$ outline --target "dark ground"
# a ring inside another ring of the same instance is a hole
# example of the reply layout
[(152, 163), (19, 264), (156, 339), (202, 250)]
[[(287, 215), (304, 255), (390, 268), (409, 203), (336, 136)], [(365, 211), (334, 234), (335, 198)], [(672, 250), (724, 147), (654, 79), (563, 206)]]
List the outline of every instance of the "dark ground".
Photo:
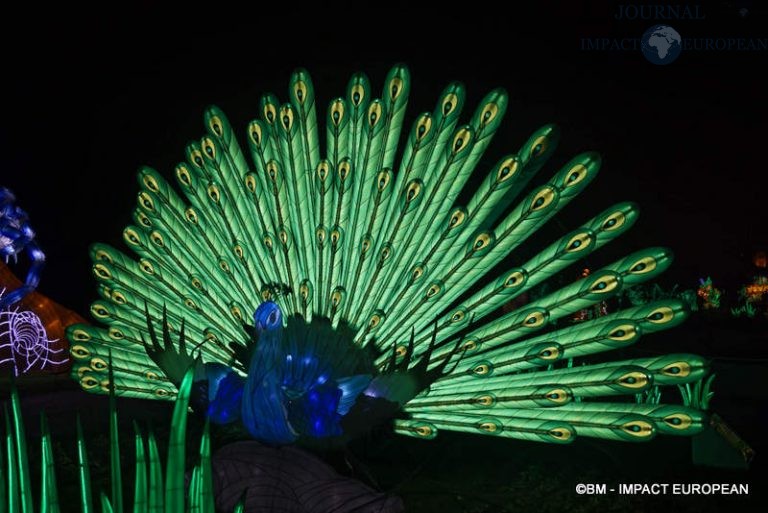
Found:
[[(342, 474), (355, 477), (375, 489), (401, 496), (408, 511), (454, 513), (511, 511), (648, 512), (663, 507), (682, 512), (761, 511), (767, 497), (768, 469), (765, 460), (768, 449), (764, 434), (768, 416), (764, 391), (768, 385), (768, 320), (760, 319), (750, 323), (699, 313), (679, 328), (647, 337), (640, 346), (628, 352), (627, 356), (642, 356), (668, 351), (669, 347), (711, 356), (715, 395), (710, 406), (756, 453), (751, 465), (740, 468), (723, 467), (724, 459), (714, 466), (693, 464), (692, 439), (661, 436), (649, 443), (635, 444), (579, 439), (567, 447), (446, 432), (433, 441), (427, 442), (394, 435), (384, 428), (350, 445), (350, 453), (321, 451), (320, 456)], [(67, 376), (21, 379), (20, 387), (32, 464), (37, 461), (39, 412), (45, 410), (52, 427), (62, 502), (77, 501), (75, 416), (80, 413), (86, 434), (95, 490), (108, 487), (108, 405), (105, 397), (81, 393)], [(579, 495), (574, 491), (578, 483), (606, 484), (608, 488), (624, 483), (749, 483), (750, 496), (677, 496)], [(133, 450), (133, 421), (138, 421), (144, 431), (152, 426), (164, 455), (172, 404), (123, 399), (118, 402), (125, 483), (132, 483)], [(195, 455), (202, 424), (192, 418), (187, 439), (189, 455)], [(233, 440), (228, 433), (213, 430), (213, 450)], [(670, 401), (678, 401), (675, 390), (666, 390)], [(7, 393), (7, 383), (0, 385), (1, 394)], [(734, 449), (726, 455), (739, 459)], [(33, 467), (32, 476), (38, 475), (39, 469)]]
[[(585, 264), (593, 267), (650, 244), (673, 247), (678, 257), (661, 282), (693, 289), (698, 278), (709, 275), (731, 295), (752, 276), (751, 255), (768, 247), (765, 174), (766, 99), (765, 52), (687, 52), (669, 66), (650, 65), (639, 52), (582, 51), (581, 39), (639, 37), (655, 20), (618, 21), (611, 3), (567, 2), (493, 8), (476, 3), (423, 10), (384, 4), (353, 4), (307, 10), (298, 5), (277, 6), (286, 11), (244, 10), (218, 4), (161, 13), (152, 1), (119, 11), (43, 9), (4, 17), (2, 35), (5, 122), (0, 124), (3, 161), (0, 182), (14, 190), (30, 217), (49, 260), (39, 290), (83, 315), (96, 295), (87, 254), (88, 243), (101, 240), (118, 245), (135, 201), (135, 168), (147, 163), (169, 176), (187, 141), (202, 135), (201, 111), (211, 102), (223, 108), (235, 126), (243, 126), (258, 111), (258, 98), (266, 90), (284, 94), (291, 70), (300, 65), (310, 69), (321, 104), (342, 91), (351, 72), (364, 70), (379, 84), (393, 62), (407, 62), (414, 78), (409, 115), (428, 109), (446, 82), (457, 78), (467, 84), (469, 106), (495, 86), (507, 87), (512, 101), (505, 121), (490, 150), (487, 165), (518, 145), (538, 126), (555, 120), (564, 134), (549, 173), (578, 151), (597, 148), (604, 156), (603, 173), (543, 236), (557, 236), (617, 201), (634, 200), (643, 207), (640, 222), (613, 248), (606, 248)], [(740, 471), (691, 466), (689, 439), (658, 438), (652, 444), (632, 445), (579, 440), (568, 448), (448, 433), (430, 443), (378, 434), (351, 447), (380, 488), (402, 495), (410, 511), (472, 512), (507, 511), (742, 511), (758, 509), (766, 495), (765, 437), (768, 336), (765, 323), (696, 316), (680, 328), (645, 339), (633, 354), (689, 350), (711, 357), (716, 375), (713, 407), (758, 453), (750, 470)], [(60, 476), (74, 485), (74, 414), (84, 415), (97, 481), (106, 477), (106, 400), (79, 393), (66, 377), (21, 384), (30, 440), (36, 440), (37, 413), (44, 407), (51, 418)], [(750, 483), (749, 498), (678, 497), (670, 499), (578, 496), (573, 489), (578, 482), (703, 482)], [(714, 2), (703, 5), (706, 20), (666, 20), (685, 37), (768, 37), (765, 6), (746, 2)], [(169, 415), (166, 405), (125, 401), (120, 404), (125, 454), (132, 454), (130, 419), (153, 420), (162, 440)], [(325, 455), (343, 469), (340, 454)], [(370, 480), (359, 467), (354, 475)]]

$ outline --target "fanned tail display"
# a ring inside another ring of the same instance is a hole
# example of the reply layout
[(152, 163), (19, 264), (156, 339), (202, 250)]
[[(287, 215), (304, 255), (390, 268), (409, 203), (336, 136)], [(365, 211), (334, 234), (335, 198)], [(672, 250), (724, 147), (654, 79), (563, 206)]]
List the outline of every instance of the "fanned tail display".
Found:
[(457, 82), (445, 87), (433, 111), (419, 114), (408, 129), (405, 109), (413, 83), (407, 67), (396, 66), (387, 76), (379, 98), (364, 73), (352, 76), (345, 93), (320, 111), (309, 74), (299, 69), (290, 77), (287, 103), (270, 94), (262, 96), (259, 117), (248, 124), (244, 148), (221, 110), (212, 106), (203, 114), (207, 133), (186, 148), (186, 159), (174, 168), (178, 190), (153, 168), (140, 168), (137, 209), (123, 235), (129, 254), (103, 244), (94, 244), (90, 252), (100, 297), (90, 308), (100, 326), (76, 325), (69, 328), (74, 377), (86, 391), (152, 399), (173, 400), (186, 369), (196, 368), (191, 404), (215, 423), (241, 423), (255, 439), (280, 444), (311, 438), (347, 439), (381, 422), (393, 420), (397, 433), (430, 439), (442, 429), (566, 444), (578, 436), (634, 441), (651, 439), (657, 434), (693, 435), (702, 429), (705, 413), (685, 406), (637, 403), (634, 397), (654, 387), (699, 381), (707, 373), (707, 362), (695, 355), (677, 354), (599, 363), (581, 358), (630, 346), (645, 334), (678, 326), (687, 316), (685, 305), (674, 298), (632, 307), (579, 323), (563, 322), (637, 284), (650, 280), (669, 267), (673, 256), (668, 249), (654, 247), (638, 251), (524, 305), (525, 294), (627, 231), (638, 218), (638, 206), (625, 202), (615, 204), (518, 264), (505, 267), (509, 257), (596, 178), (602, 159), (593, 151), (577, 155), (552, 175), (534, 182), (558, 144), (559, 132), (552, 124), (535, 131), (524, 144), (486, 170), (480, 163), (506, 112), (509, 97), (501, 88), (488, 93), (473, 112), (465, 113), (465, 88)]

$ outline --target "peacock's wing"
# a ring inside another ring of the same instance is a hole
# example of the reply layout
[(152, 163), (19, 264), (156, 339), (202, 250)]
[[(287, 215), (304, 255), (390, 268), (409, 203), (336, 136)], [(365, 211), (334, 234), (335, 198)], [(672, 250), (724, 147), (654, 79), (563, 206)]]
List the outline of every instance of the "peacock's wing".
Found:
[[(441, 94), (433, 111), (417, 115), (408, 129), (405, 112), (412, 81), (405, 66), (396, 66), (387, 76), (379, 98), (364, 74), (353, 75), (343, 96), (332, 100), (323, 114), (325, 129), (320, 127), (313, 85), (304, 69), (292, 74), (285, 104), (269, 93), (261, 97), (259, 117), (248, 124), (246, 137), (250, 163), (224, 114), (214, 106), (205, 111), (206, 136), (187, 147), (186, 159), (174, 170), (180, 194), (153, 169), (141, 169), (135, 223), (123, 231), (132, 256), (105, 245), (94, 245), (91, 254), (101, 297), (90, 309), (102, 327), (75, 325), (69, 331), (74, 360), (73, 375), (87, 391), (108, 391), (107, 357), (111, 351), (116, 394), (169, 399), (177, 392), (172, 379), (146, 352), (147, 317), (158, 319), (166, 308), (170, 339), (176, 340), (184, 320), (187, 344), (199, 350), (203, 362), (225, 364), (244, 376), (249, 372), (248, 353), (261, 350), (249, 345), (253, 312), (266, 300), (276, 301), (285, 319), (303, 318), (307, 326), (282, 330), (285, 346), (271, 345), (271, 361), (287, 361), (273, 377), (274, 393), (289, 403), (314, 386), (293, 355), (301, 353), (317, 369), (336, 370), (331, 382), (345, 384), (368, 372), (346, 362), (351, 352), (339, 350), (339, 337), (375, 356), (369, 388), (346, 396), (332, 388), (325, 392), (346, 397), (326, 413), (365, 417), (367, 404), (379, 400), (404, 407), (405, 417), (396, 421), (397, 432), (430, 439), (440, 428), (565, 443), (578, 435), (627, 440), (650, 439), (656, 432), (691, 434), (701, 428), (703, 413), (683, 406), (634, 403), (634, 396), (658, 385), (684, 384), (702, 378), (707, 363), (697, 356), (680, 354), (596, 364), (591, 355), (631, 345), (644, 334), (677, 326), (687, 315), (681, 301), (667, 300), (627, 309), (574, 325), (569, 318), (665, 271), (673, 256), (665, 247), (640, 250), (579, 280), (526, 303), (525, 297), (580, 260), (629, 230), (639, 214), (635, 204), (619, 202), (540, 250), (530, 251), (528, 240), (593, 181), (600, 167), (600, 156), (590, 151), (576, 156), (546, 181), (531, 183), (557, 147), (559, 132), (552, 124), (535, 131), (523, 145), (488, 167), (482, 159), (507, 110), (508, 95), (500, 88), (489, 93), (464, 120), (464, 86), (452, 82)], [(313, 330), (338, 330), (331, 352)], [(286, 358), (274, 356), (278, 347), (285, 347)], [(515, 256), (522, 245), (530, 258)], [(268, 407), (247, 412), (257, 417)]]

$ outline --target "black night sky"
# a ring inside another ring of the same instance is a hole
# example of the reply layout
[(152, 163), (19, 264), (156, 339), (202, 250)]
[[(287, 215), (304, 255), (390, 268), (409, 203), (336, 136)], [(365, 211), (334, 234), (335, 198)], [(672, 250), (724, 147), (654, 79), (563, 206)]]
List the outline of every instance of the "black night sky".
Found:
[[(187, 142), (203, 135), (202, 109), (212, 102), (223, 108), (237, 128), (257, 115), (260, 94), (271, 91), (284, 97), (291, 70), (301, 65), (311, 71), (321, 106), (341, 92), (353, 71), (363, 70), (379, 85), (392, 63), (408, 63), (414, 80), (409, 107), (410, 118), (432, 106), (443, 85), (456, 78), (468, 86), (468, 110), (489, 90), (500, 85), (510, 91), (511, 103), (505, 120), (484, 161), (488, 167), (506, 152), (515, 151), (535, 128), (552, 121), (562, 126), (561, 146), (539, 181), (577, 152), (595, 148), (605, 157), (601, 174), (582, 196), (562, 213), (552, 235), (574, 227), (617, 201), (634, 200), (643, 207), (639, 223), (618, 245), (621, 253), (650, 244), (673, 247), (677, 259), (666, 279), (692, 288), (699, 277), (711, 275), (717, 282), (738, 287), (751, 273), (751, 257), (756, 250), (768, 248), (765, 209), (766, 80), (759, 75), (768, 62), (767, 52), (689, 51), (668, 67), (650, 64), (639, 51), (582, 51), (582, 38), (636, 38), (655, 22), (651, 20), (616, 20), (617, 7), (604, 3), (547, 4), (501, 13), (485, 7), (467, 12), (383, 11), (353, 18), (354, 7), (287, 13), (215, 8), (161, 12), (150, 2), (126, 12), (53, 13), (3, 22), (5, 122), (1, 124), (3, 149), (2, 183), (16, 192), (20, 205), (27, 210), (49, 260), (39, 290), (82, 312), (95, 294), (86, 247), (93, 241), (120, 242), (122, 228), (129, 222), (136, 195), (135, 171), (140, 164), (150, 164), (170, 178)], [(721, 2), (703, 7), (704, 20), (667, 20), (684, 37), (767, 37), (765, 12), (746, 4)], [(737, 12), (743, 4), (749, 8), (744, 17)]]

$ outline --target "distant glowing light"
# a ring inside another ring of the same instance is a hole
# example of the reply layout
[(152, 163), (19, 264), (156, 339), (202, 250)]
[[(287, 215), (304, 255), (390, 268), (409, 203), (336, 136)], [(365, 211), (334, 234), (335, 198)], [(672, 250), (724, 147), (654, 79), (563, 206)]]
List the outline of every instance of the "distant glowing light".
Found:
[(720, 307), (722, 292), (721, 290), (714, 287), (712, 280), (709, 276), (707, 279), (699, 279), (699, 287), (696, 294), (703, 300), (703, 305), (704, 309), (716, 309)]

